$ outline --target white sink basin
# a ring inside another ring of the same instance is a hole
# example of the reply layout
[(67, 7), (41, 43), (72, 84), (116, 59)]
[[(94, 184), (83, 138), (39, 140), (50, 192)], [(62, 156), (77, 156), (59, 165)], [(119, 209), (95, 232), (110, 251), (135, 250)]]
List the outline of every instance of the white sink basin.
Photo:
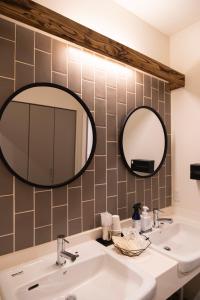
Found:
[[(42, 258), (20, 266), (0, 272), (0, 288), (2, 300), (64, 300), (68, 299), (87, 300), (140, 300), (149, 300), (153, 297), (155, 286), (155, 280), (150, 276), (140, 270), (137, 270), (137, 266), (130, 268), (115, 258), (105, 249), (95, 241), (90, 241), (69, 249), (72, 252), (78, 251), (80, 256), (74, 263), (68, 261), (63, 267), (55, 266), (56, 254), (48, 256)], [(73, 296), (76, 298), (69, 298)], [(18, 275), (12, 275), (18, 273)]]
[(172, 224), (165, 225), (159, 229), (150, 234), (150, 239), (152, 243), (152, 248), (178, 261), (179, 263), (179, 271), (184, 273), (189, 272), (200, 266), (200, 227), (199, 227), (185, 223), (180, 222), (176, 222)]

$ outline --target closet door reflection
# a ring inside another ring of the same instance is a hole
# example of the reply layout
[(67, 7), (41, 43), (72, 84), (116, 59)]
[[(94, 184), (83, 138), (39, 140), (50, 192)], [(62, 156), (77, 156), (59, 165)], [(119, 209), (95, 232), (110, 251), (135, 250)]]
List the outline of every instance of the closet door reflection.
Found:
[[(70, 110), (59, 109), (55, 109), (55, 128), (54, 151), (54, 174), (53, 178), (55, 184), (59, 182), (64, 178), (69, 178), (75, 176), (75, 153), (76, 131), (76, 111)], [(63, 165), (68, 167), (64, 168), (63, 169)], [(62, 138), (65, 137), (65, 139)]]
[(36, 105), (30, 105), (29, 133), (29, 156), (28, 177), (27, 179), (32, 182), (40, 181), (44, 185), (52, 184), (53, 178), (53, 154), (54, 132), (54, 109), (47, 107)]
[[(29, 125), (29, 104), (13, 102), (8, 106), (10, 107), (5, 112), (4, 118), (4, 122), (1, 122), (1, 141), (4, 146), (5, 158), (9, 162), (12, 169), (17, 169), (21, 177), (28, 178), (28, 147)], [(12, 124), (12, 126), (9, 125)]]
[(0, 155), (2, 159), (11, 172), (25, 182), (35, 186), (44, 187), (56, 187), (64, 185), (72, 181), (82, 174), (89, 164), (94, 154), (96, 143), (96, 133), (94, 121), (91, 113), (88, 108), (78, 95), (66, 88), (55, 84), (45, 83), (35, 83), (21, 88), (8, 98), (0, 111), (1, 124), (0, 133)]
[[(4, 146), (6, 150), (7, 157), (13, 169), (17, 168), (20, 175), (29, 181), (34, 182), (38, 181), (43, 185), (49, 185), (58, 183), (64, 178), (74, 177), (75, 173), (76, 137), (76, 111), (64, 109), (60, 109), (43, 106), (13, 102), (7, 110), (7, 121), (12, 120), (12, 128), (3, 122), (2, 132), (4, 137), (9, 136), (9, 139), (4, 138)], [(19, 144), (19, 148), (15, 146)]]

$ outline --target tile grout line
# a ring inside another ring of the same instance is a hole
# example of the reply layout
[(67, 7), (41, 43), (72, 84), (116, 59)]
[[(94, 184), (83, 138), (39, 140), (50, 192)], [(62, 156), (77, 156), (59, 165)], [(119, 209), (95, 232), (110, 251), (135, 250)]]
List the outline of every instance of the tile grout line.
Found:
[(35, 188), (35, 194), (43, 193), (48, 192), (52, 191), (50, 190), (52, 189), (44, 190), (36, 190)]
[[(126, 185), (126, 219), (128, 216), (128, 193), (127, 195), (128, 187), (128, 182), (127, 178), (128, 180), (127, 174), (128, 170), (125, 168)], [(126, 90), (125, 94), (126, 100), (126, 115), (127, 117), (128, 107), (128, 97), (127, 99), (128, 93), (128, 74), (126, 74)], [(121, 154), (119, 159), (121, 160)], [(122, 166), (124, 167), (126, 166)]]
[(49, 224), (45, 225), (36, 227), (34, 227), (34, 230), (40, 229), (52, 226), (54, 224)]
[[(15, 199), (16, 201), (16, 191), (15, 180), (15, 176), (13, 176), (13, 251), (15, 251), (16, 247), (16, 219), (15, 215), (16, 205)], [(15, 41), (14, 46), (14, 92), (16, 89), (16, 61), (15, 63), (16, 57), (16, 23), (14, 26), (14, 37)]]
[(13, 78), (0, 75), (0, 79), (1, 78), (9, 80), (15, 81), (15, 80), (14, 76)]
[(19, 215), (31, 212), (34, 212), (34, 208), (31, 210), (24, 211), (16, 212), (15, 211), (15, 215)]
[[(33, 244), (35, 247), (35, 231), (36, 217), (36, 213), (35, 209), (36, 205), (36, 189), (34, 185), (33, 190)], [(34, 84), (35, 82), (35, 37), (36, 35), (34, 30), (34, 47), (33, 51), (34, 50), (33, 64), (33, 68)]]
[(118, 78), (119, 74), (116, 74), (116, 117), (115, 121), (116, 133), (116, 138), (115, 136), (116, 142), (116, 148), (117, 146), (116, 151), (117, 155), (116, 156), (116, 160), (117, 172), (116, 170), (117, 176), (116, 188), (117, 192), (117, 214), (119, 214), (119, 210), (118, 212), (119, 206), (119, 196), (118, 179), (118, 169), (119, 165), (118, 160), (118, 152), (119, 150), (117, 144), (118, 146), (118, 131), (119, 117), (119, 113), (118, 96)]
[(77, 189), (77, 188), (81, 189), (82, 188), (81, 184), (80, 186), (72, 186), (68, 187), (69, 190), (73, 189)]
[(22, 64), (33, 67), (36, 65), (34, 63), (32, 64), (18, 60), (15, 60), (16, 63), (18, 63)]
[(66, 190), (67, 194), (67, 237), (69, 234), (69, 189), (67, 184), (67, 192)]
[[(94, 123), (96, 119), (96, 59), (94, 54), (93, 59), (93, 64), (94, 78), (93, 93), (94, 97), (93, 100), (94, 116)], [(96, 208), (96, 150), (95, 148), (94, 159), (94, 200), (95, 198), (94, 205), (94, 212), (95, 228), (96, 226), (96, 220), (95, 216)], [(98, 138), (98, 136), (96, 136), (96, 141)], [(96, 133), (97, 135), (97, 132)]]
[[(150, 179), (150, 190), (151, 198), (150, 196), (151, 202), (150, 200), (151, 205), (152, 206), (148, 209), (150, 210), (154, 207), (151, 207), (153, 206), (152, 197), (152, 182)], [(153, 96), (152, 81), (152, 76), (151, 79), (151, 103), (150, 107), (153, 108)], [(145, 198), (145, 206), (147, 206), (146, 203), (146, 194), (144, 190)]]
[[(15, 40), (13, 40), (6, 38), (2, 36), (0, 36), (0, 40), (1, 39), (14, 43), (15, 43)], [(16, 24), (15, 25), (16, 27)]]
[(50, 54), (49, 55), (53, 53), (37, 48), (38, 47), (35, 47), (35, 51), (38, 51), (46, 54)]
[[(84, 221), (83, 206), (83, 173), (80, 178), (81, 182), (81, 231), (83, 231), (84, 225)], [(80, 69), (81, 75), (80, 73), (81, 81), (81, 98), (82, 100), (83, 88), (83, 64), (82, 59), (80, 65)], [(83, 51), (81, 47), (81, 54), (83, 54)], [(68, 61), (69, 63), (69, 58)], [(69, 65), (68, 66), (69, 68)], [(69, 79), (69, 76), (68, 77)]]
[[(50, 226), (51, 234), (51, 242), (53, 239), (53, 226), (54, 228), (53, 223), (54, 212), (53, 207), (53, 190), (51, 187), (50, 192), (50, 197), (51, 213), (51, 228)], [(50, 41), (51, 43), (50, 48), (51, 46), (50, 57), (50, 79), (52, 84), (52, 76), (53, 78), (52, 69), (52, 59), (53, 53), (52, 55), (53, 49), (52, 51), (53, 47), (53, 40), (51, 37)]]
[[(107, 119), (108, 107), (107, 109), (108, 103), (108, 93), (107, 89), (108, 79), (108, 74), (107, 70), (104, 71), (105, 77), (105, 109), (105, 125), (106, 129), (105, 133), (106, 137), (105, 143), (106, 157), (106, 169), (105, 174), (106, 178), (105, 179), (106, 183), (105, 187), (106, 191), (106, 211), (108, 211), (108, 200), (107, 202), (108, 194), (108, 189), (107, 185), (108, 179), (108, 171), (107, 173), (108, 167), (108, 124)], [(96, 201), (96, 198), (95, 199)]]
[(36, 239), (35, 235), (36, 235), (35, 231), (36, 225), (36, 210), (35, 212), (36, 204), (36, 198), (35, 187), (33, 187), (33, 226), (34, 230), (33, 237), (33, 245), (35, 245), (35, 241)]
[[(7, 197), (14, 196), (14, 190), (13, 188), (13, 193), (11, 194), (4, 195), (0, 195), (0, 198)], [(13, 177), (14, 177), (14, 176), (13, 175)]]
[(0, 238), (6, 237), (14, 235), (14, 232), (11, 233), (2, 235), (0, 235)]

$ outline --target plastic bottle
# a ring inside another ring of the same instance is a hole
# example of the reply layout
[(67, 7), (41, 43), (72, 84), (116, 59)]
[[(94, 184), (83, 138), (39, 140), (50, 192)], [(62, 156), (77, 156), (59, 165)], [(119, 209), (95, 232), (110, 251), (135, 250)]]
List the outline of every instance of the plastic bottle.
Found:
[(149, 208), (147, 206), (143, 206), (143, 209), (141, 217), (141, 231), (144, 232), (150, 231), (152, 228), (152, 219), (148, 212)]
[(134, 208), (132, 216), (133, 223), (133, 226), (137, 233), (139, 233), (141, 230), (141, 222), (140, 213), (141, 207), (141, 203), (137, 203), (133, 205), (133, 210)]

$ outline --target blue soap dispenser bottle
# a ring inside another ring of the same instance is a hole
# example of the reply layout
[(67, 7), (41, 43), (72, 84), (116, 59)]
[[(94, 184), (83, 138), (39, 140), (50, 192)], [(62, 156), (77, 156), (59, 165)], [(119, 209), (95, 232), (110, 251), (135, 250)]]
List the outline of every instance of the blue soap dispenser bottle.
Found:
[(133, 227), (137, 233), (140, 233), (141, 231), (141, 220), (140, 213), (141, 207), (141, 203), (137, 203), (133, 205), (133, 212), (132, 217), (133, 223)]

